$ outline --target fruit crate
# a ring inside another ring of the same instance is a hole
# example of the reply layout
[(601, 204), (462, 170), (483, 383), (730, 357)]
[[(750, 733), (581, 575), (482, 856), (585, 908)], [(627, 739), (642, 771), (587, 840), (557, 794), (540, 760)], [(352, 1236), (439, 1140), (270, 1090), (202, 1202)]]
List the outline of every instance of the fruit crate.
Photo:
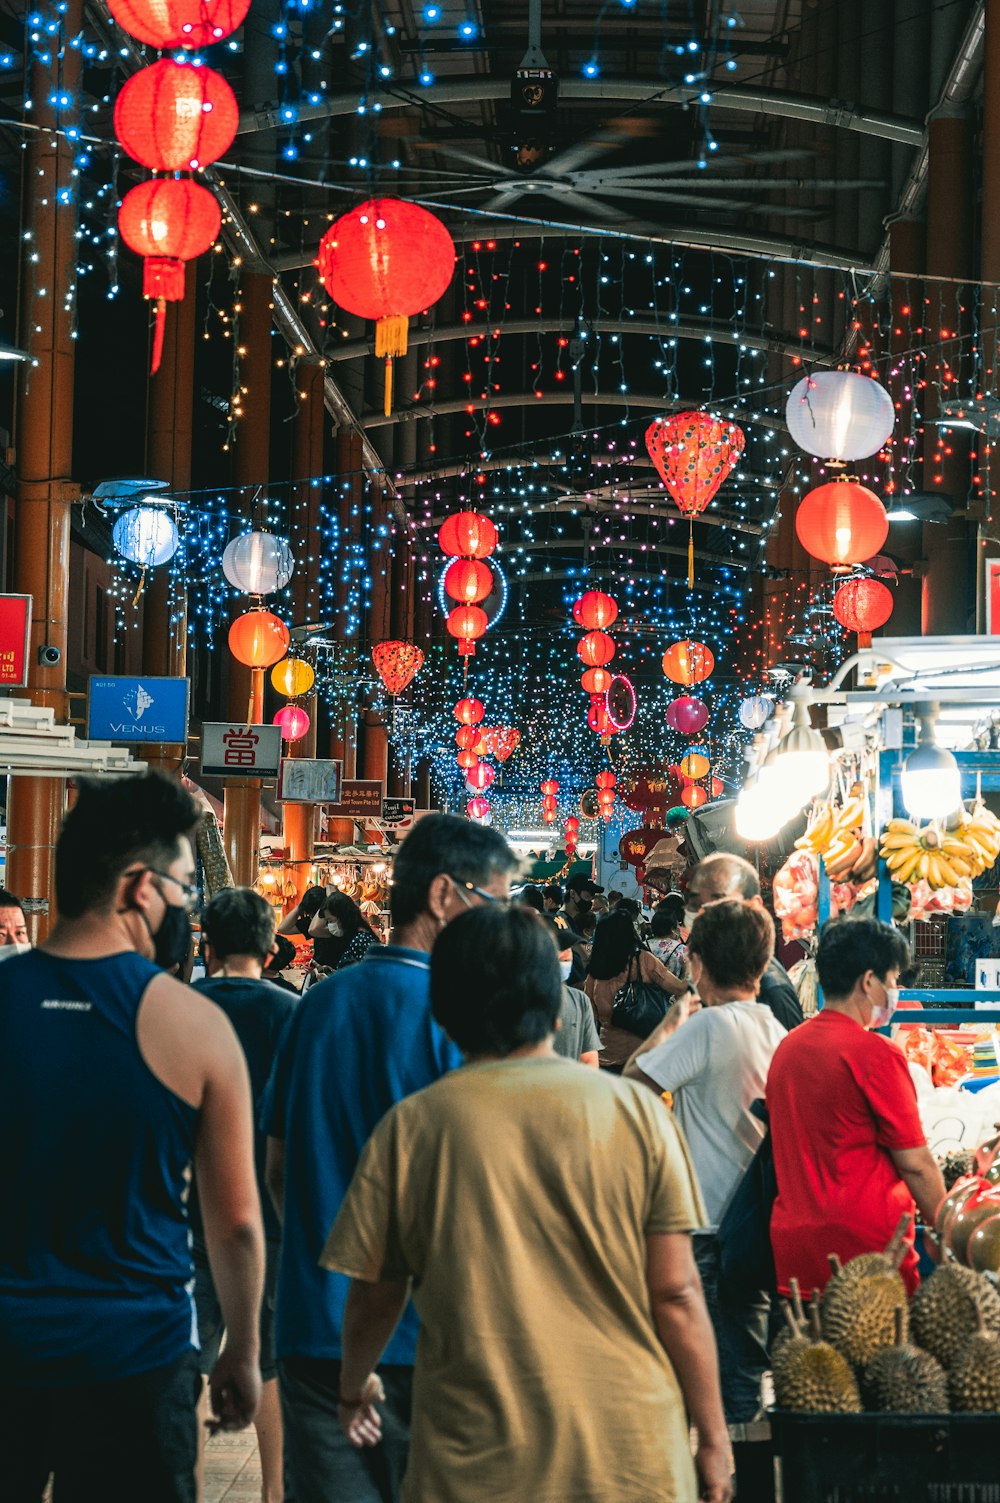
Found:
[(794, 1413), (774, 1409), (771, 1414), (779, 1503), (1000, 1503), (1000, 1414), (916, 1415), (890, 1414), (831, 1415)]

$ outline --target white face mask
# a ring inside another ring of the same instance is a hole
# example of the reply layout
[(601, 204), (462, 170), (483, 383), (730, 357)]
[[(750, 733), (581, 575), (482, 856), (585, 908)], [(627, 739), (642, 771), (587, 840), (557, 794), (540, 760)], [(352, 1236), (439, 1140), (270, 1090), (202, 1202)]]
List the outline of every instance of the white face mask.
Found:
[(342, 937), (344, 932), (341, 924), (337, 921), (333, 920), (328, 922), (327, 928), (329, 934), (333, 937)]
[(868, 1028), (877, 1029), (888, 1026), (898, 1005), (899, 997), (899, 992), (897, 988), (883, 987), (886, 999), (884, 1004), (873, 1007)]
[(565, 961), (559, 960), (560, 971), (563, 981), (568, 981), (572, 971), (572, 967), (573, 963), (572, 958)]
[(683, 925), (689, 932), (697, 917), (699, 910), (694, 910), (690, 908), (686, 907), (684, 911)]
[(28, 942), (8, 941), (1, 948), (5, 951), (18, 954), (25, 953), (31, 950), (31, 946)]

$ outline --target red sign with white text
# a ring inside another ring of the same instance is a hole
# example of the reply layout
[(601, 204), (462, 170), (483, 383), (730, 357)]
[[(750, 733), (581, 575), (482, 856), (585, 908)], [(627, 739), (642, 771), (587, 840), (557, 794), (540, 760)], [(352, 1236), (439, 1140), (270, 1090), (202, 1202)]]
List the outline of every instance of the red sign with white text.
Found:
[(0, 687), (25, 687), (28, 679), (28, 658), (33, 597), (29, 595), (2, 594), (0, 598)]
[(985, 560), (986, 578), (986, 635), (1000, 635), (1000, 558), (989, 558)]

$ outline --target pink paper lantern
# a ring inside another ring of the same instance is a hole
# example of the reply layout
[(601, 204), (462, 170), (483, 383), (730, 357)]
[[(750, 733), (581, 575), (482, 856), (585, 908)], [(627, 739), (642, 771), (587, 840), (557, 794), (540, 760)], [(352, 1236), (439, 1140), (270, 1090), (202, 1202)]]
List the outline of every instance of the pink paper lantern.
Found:
[(473, 797), (467, 803), (467, 813), (472, 819), (479, 820), (484, 818), (489, 812), (490, 807), (489, 803), (485, 798), (479, 797)]
[(285, 740), (291, 742), (301, 740), (308, 734), (311, 723), (309, 715), (301, 706), (290, 704), (284, 707), (273, 716), (273, 723), (281, 728), (282, 735)]
[(681, 696), (670, 703), (666, 711), (666, 722), (670, 728), (682, 734), (693, 735), (703, 730), (709, 719), (709, 708), (699, 699), (689, 696)]

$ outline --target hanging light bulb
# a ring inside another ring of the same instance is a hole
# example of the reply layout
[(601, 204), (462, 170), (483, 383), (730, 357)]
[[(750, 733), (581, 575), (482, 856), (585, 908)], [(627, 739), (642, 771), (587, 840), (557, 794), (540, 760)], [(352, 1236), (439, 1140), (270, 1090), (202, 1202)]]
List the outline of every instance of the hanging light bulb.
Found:
[(779, 796), (780, 776), (776, 775), (775, 763), (770, 760), (742, 788), (736, 800), (735, 827), (738, 834), (745, 840), (756, 843), (773, 839), (797, 810), (786, 808), (786, 800)]
[(778, 744), (774, 754), (774, 766), (779, 772), (772, 783), (783, 810), (787, 810), (783, 823), (816, 796), (828, 788), (831, 774), (829, 753), (821, 735), (811, 727), (809, 717), (810, 690), (807, 684), (795, 684), (788, 695), (792, 707), (792, 727)]
[(936, 703), (916, 706), (920, 727), (917, 745), (904, 764), (901, 775), (901, 791), (903, 802), (909, 814), (916, 819), (945, 818), (961, 806), (961, 774), (956, 760), (951, 752), (935, 745), (935, 726), (938, 710)]

